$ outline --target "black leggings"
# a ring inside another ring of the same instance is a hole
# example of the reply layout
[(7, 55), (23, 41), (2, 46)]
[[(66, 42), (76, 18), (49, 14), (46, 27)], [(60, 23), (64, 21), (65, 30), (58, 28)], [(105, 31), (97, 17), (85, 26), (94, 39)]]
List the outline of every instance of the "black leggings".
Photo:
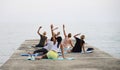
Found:
[(46, 54), (48, 52), (47, 49), (43, 48), (41, 49), (35, 50), (33, 53), (33, 54), (38, 53)]
[(40, 44), (36, 44), (38, 45), (35, 45), (35, 47), (44, 47), (44, 46)]

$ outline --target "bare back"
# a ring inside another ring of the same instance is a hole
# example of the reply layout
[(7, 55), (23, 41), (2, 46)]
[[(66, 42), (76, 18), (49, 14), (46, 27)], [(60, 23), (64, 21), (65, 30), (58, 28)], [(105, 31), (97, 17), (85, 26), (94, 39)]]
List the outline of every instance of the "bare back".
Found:
[(65, 37), (64, 41), (62, 43), (64, 47), (67, 47), (71, 45), (71, 39), (67, 37)]

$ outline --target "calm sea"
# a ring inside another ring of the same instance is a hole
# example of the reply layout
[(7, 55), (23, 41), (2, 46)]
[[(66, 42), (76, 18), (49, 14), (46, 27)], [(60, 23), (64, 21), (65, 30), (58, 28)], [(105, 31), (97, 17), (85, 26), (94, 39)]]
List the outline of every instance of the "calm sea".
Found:
[[(66, 29), (67, 33), (70, 32), (74, 35), (74, 34), (79, 33), (85, 34), (86, 36), (86, 37), (85, 41), (89, 44), (94, 46), (108, 53), (114, 57), (116, 58), (120, 58), (120, 29), (119, 30), (120, 23), (88, 23), (90, 24), (86, 23), (82, 23), (80, 24), (78, 23), (74, 24), (70, 23), (72, 24), (64, 24), (66, 25)], [(7, 61), (7, 60), (12, 54), (20, 45), (20, 44), (24, 42), (24, 40), (29, 39), (39, 39), (39, 37), (36, 32), (39, 26), (40, 25), (44, 26), (43, 27), (42, 32), (43, 30), (47, 31), (48, 35), (48, 37), (52, 36), (50, 35), (49, 26), (50, 24), (45, 23), (43, 24), (37, 24), (33, 23), (31, 24), (25, 23), (27, 24), (10, 23), (11, 24), (4, 23), (2, 24), (1, 22), (0, 27), (0, 65), (1, 65)], [(59, 26), (59, 30), (57, 31), (61, 31), (61, 35), (63, 35), (62, 30), (62, 24), (56, 24), (54, 25)]]

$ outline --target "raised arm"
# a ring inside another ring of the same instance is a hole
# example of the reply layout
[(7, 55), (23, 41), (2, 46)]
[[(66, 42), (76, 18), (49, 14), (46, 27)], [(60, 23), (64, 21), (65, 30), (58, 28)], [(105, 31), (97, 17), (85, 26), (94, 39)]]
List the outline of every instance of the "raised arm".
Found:
[(65, 37), (67, 37), (65, 30), (65, 25), (63, 25), (63, 32)]
[(53, 33), (53, 25), (51, 23), (51, 32), (54, 44), (56, 43), (54, 31)]
[(40, 30), (42, 27), (41, 25), (38, 29), (37, 33), (40, 35)]
[(74, 36), (75, 39), (78, 35), (82, 34), (80, 33), (75, 35)]
[(58, 27), (57, 27), (53, 29), (53, 31), (58, 29)]
[(55, 35), (54, 30), (57, 30), (58, 28), (59, 27), (54, 28), (54, 27), (51, 23), (51, 29), (52, 35)]

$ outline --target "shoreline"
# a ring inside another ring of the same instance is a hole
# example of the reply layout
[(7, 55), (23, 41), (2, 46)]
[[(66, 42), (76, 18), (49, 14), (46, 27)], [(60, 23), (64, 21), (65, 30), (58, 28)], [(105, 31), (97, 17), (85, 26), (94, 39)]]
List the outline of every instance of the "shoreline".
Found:
[[(21, 45), (13, 54), (0, 68), (0, 70), (17, 70), (15, 69), (20, 70), (28, 70), (32, 69), (39, 70), (39, 68), (43, 70), (50, 70), (52, 66), (53, 70), (57, 70), (55, 69), (60, 70), (58, 69), (63, 70), (69, 70), (67, 69), (71, 70), (75, 69), (76, 70), (102, 70), (100, 69), (105, 70), (115, 70), (113, 69), (117, 70), (120, 69), (120, 59), (115, 58), (109, 54), (103, 51), (99, 50), (99, 49), (94, 47), (94, 48), (95, 49), (93, 53), (88, 54), (84, 54), (76, 53), (65, 54), (65, 56), (69, 57), (73, 57), (76, 59), (74, 60), (70, 60), (72, 61), (67, 60), (59, 61), (55, 60), (57, 61), (51, 60), (40, 60), (30, 61), (26, 59), (27, 57), (20, 56), (20, 53), (27, 53), (29, 51), (33, 51), (34, 49), (29, 47), (29, 46), (34, 45), (36, 45), (37, 44), (39, 40), (34, 39), (30, 40), (24, 40), (26, 41), (21, 44)], [(91, 46), (87, 44), (86, 45), (85, 47), (92, 47), (94, 46)], [(56, 65), (58, 64), (59, 66), (57, 67)], [(48, 66), (46, 69), (46, 65)], [(111, 64), (111, 65), (108, 64), (112, 63)], [(46, 63), (47, 61), (47, 65)], [(51, 64), (52, 63), (54, 64)], [(44, 65), (41, 65), (42, 64)]]

